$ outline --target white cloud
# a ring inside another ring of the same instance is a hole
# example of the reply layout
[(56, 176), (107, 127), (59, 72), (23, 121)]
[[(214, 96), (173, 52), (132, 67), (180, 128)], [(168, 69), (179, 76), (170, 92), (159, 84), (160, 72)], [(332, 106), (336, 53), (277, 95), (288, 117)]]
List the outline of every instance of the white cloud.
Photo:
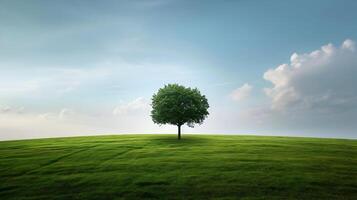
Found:
[(10, 106), (3, 106), (0, 108), (0, 112), (3, 113), (7, 113), (11, 111), (12, 110)]
[(142, 97), (139, 97), (135, 99), (134, 100), (127, 103), (122, 103), (116, 107), (115, 107), (113, 111), (113, 115), (118, 116), (122, 115), (135, 114), (139, 112), (147, 111), (150, 107), (149, 102)]
[(69, 117), (70, 116), (74, 115), (74, 111), (70, 109), (66, 108), (63, 108), (59, 113), (58, 118), (62, 120), (63, 120)]
[(283, 64), (269, 70), (264, 73), (264, 79), (272, 83), (272, 87), (265, 88), (264, 91), (270, 101), (259, 104), (251, 107), (247, 107), (239, 111), (234, 118), (239, 123), (246, 127), (248, 131), (256, 130), (264, 134), (287, 134), (304, 136), (329, 137), (349, 137), (356, 138), (355, 131), (357, 127), (355, 120), (357, 116), (357, 81), (356, 77), (357, 71), (357, 55), (353, 40), (345, 40), (340, 47), (330, 44), (324, 45), (318, 50), (303, 54), (296, 53), (292, 54), (289, 63)]
[(354, 51), (355, 49), (355, 42), (349, 39), (348, 39), (344, 41), (342, 45), (342, 48), (347, 49)]
[(6, 105), (4, 106), (0, 106), (0, 114), (12, 113), (13, 114), (22, 114), (24, 111), (24, 107), (13, 107)]
[(353, 40), (345, 40), (340, 48), (330, 44), (324, 45), (320, 49), (304, 54), (292, 54), (289, 64), (283, 64), (264, 73), (264, 79), (272, 83), (273, 87), (269, 88), (265, 88), (266, 95), (271, 98), (271, 110), (285, 111), (289, 109), (307, 110), (311, 110), (327, 112), (334, 112), (346, 110), (357, 105), (357, 88), (356, 90), (357, 81), (356, 77), (357, 73), (357, 53), (354, 51), (355, 47)]
[(47, 120), (51, 119), (55, 117), (56, 116), (50, 113), (42, 113), (38, 115), (37, 118), (41, 120)]
[(236, 101), (240, 101), (247, 98), (248, 97), (249, 97), (253, 88), (252, 86), (247, 83), (245, 83), (245, 84), (238, 88), (233, 91), (230, 96), (232, 99)]
[[(58, 111), (41, 113), (37, 115), (37, 118), (41, 120), (54, 120), (56, 121), (61, 120), (61, 121), (68, 120), (66, 121), (74, 120), (84, 117), (77, 114), (79, 113), (75, 113), (72, 109), (64, 108)], [(34, 113), (30, 113), (28, 114), (32, 114)]]

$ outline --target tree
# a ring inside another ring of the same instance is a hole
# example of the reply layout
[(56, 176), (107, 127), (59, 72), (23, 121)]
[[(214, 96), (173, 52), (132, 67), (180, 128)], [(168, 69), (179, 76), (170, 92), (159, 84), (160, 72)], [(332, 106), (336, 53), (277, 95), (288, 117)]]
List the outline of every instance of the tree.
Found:
[(186, 124), (190, 127), (194, 127), (195, 124), (202, 124), (204, 120), (209, 114), (208, 110), (209, 106), (208, 102), (205, 96), (201, 95), (200, 91), (196, 88), (187, 88), (183, 86), (176, 84), (169, 84), (159, 89), (157, 93), (153, 95), (152, 100), (152, 109), (151, 113), (152, 119), (154, 123), (161, 124), (170, 124), (178, 126), (178, 139), (181, 140), (181, 126)]

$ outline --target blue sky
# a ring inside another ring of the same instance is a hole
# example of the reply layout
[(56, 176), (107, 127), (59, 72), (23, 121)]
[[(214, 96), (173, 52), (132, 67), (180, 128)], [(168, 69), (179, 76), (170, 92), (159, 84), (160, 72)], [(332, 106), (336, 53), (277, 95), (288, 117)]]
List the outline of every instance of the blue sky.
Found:
[(356, 55), (354, 42), (357, 38), (356, 14), (357, 5), (356, 1), (277, 1), (181, 1), (177, 0), (125, 1), (0, 1), (0, 139), (10, 139), (91, 134), (126, 133), (151, 133), (176, 132), (175, 127), (154, 125), (149, 117), (151, 95), (166, 83), (177, 83), (198, 88), (209, 98), (211, 115), (203, 125), (194, 129), (184, 128), (185, 132), (229, 134), (284, 135), (355, 138), (357, 127), (353, 121), (357, 116), (356, 105), (357, 99), (356, 82)]

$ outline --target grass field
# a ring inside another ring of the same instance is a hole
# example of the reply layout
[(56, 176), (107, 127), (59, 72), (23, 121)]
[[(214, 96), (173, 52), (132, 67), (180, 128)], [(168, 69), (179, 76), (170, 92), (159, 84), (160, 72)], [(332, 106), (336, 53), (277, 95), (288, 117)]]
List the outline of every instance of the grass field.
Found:
[(357, 199), (357, 140), (300, 138), (284, 137), (183, 135), (182, 141), (176, 141), (176, 135), (123, 135), (115, 136), (81, 137), (0, 142), (0, 199), (139, 199), (143, 198), (154, 199), (286, 199)]

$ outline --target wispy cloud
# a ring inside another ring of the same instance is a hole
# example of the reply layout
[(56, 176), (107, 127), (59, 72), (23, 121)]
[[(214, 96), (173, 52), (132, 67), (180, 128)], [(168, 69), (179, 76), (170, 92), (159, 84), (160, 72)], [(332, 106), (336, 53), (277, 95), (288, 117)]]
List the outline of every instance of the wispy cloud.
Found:
[(118, 116), (123, 116), (130, 115), (138, 113), (143, 114), (143, 113), (148, 114), (144, 111), (148, 111), (150, 108), (149, 102), (144, 98), (143, 97), (139, 97), (127, 103), (122, 103), (114, 108), (113, 113), (113, 115)]
[(235, 101), (240, 101), (245, 99), (249, 97), (253, 88), (253, 86), (252, 86), (247, 83), (244, 84), (240, 87), (234, 90), (230, 95), (231, 98)]

